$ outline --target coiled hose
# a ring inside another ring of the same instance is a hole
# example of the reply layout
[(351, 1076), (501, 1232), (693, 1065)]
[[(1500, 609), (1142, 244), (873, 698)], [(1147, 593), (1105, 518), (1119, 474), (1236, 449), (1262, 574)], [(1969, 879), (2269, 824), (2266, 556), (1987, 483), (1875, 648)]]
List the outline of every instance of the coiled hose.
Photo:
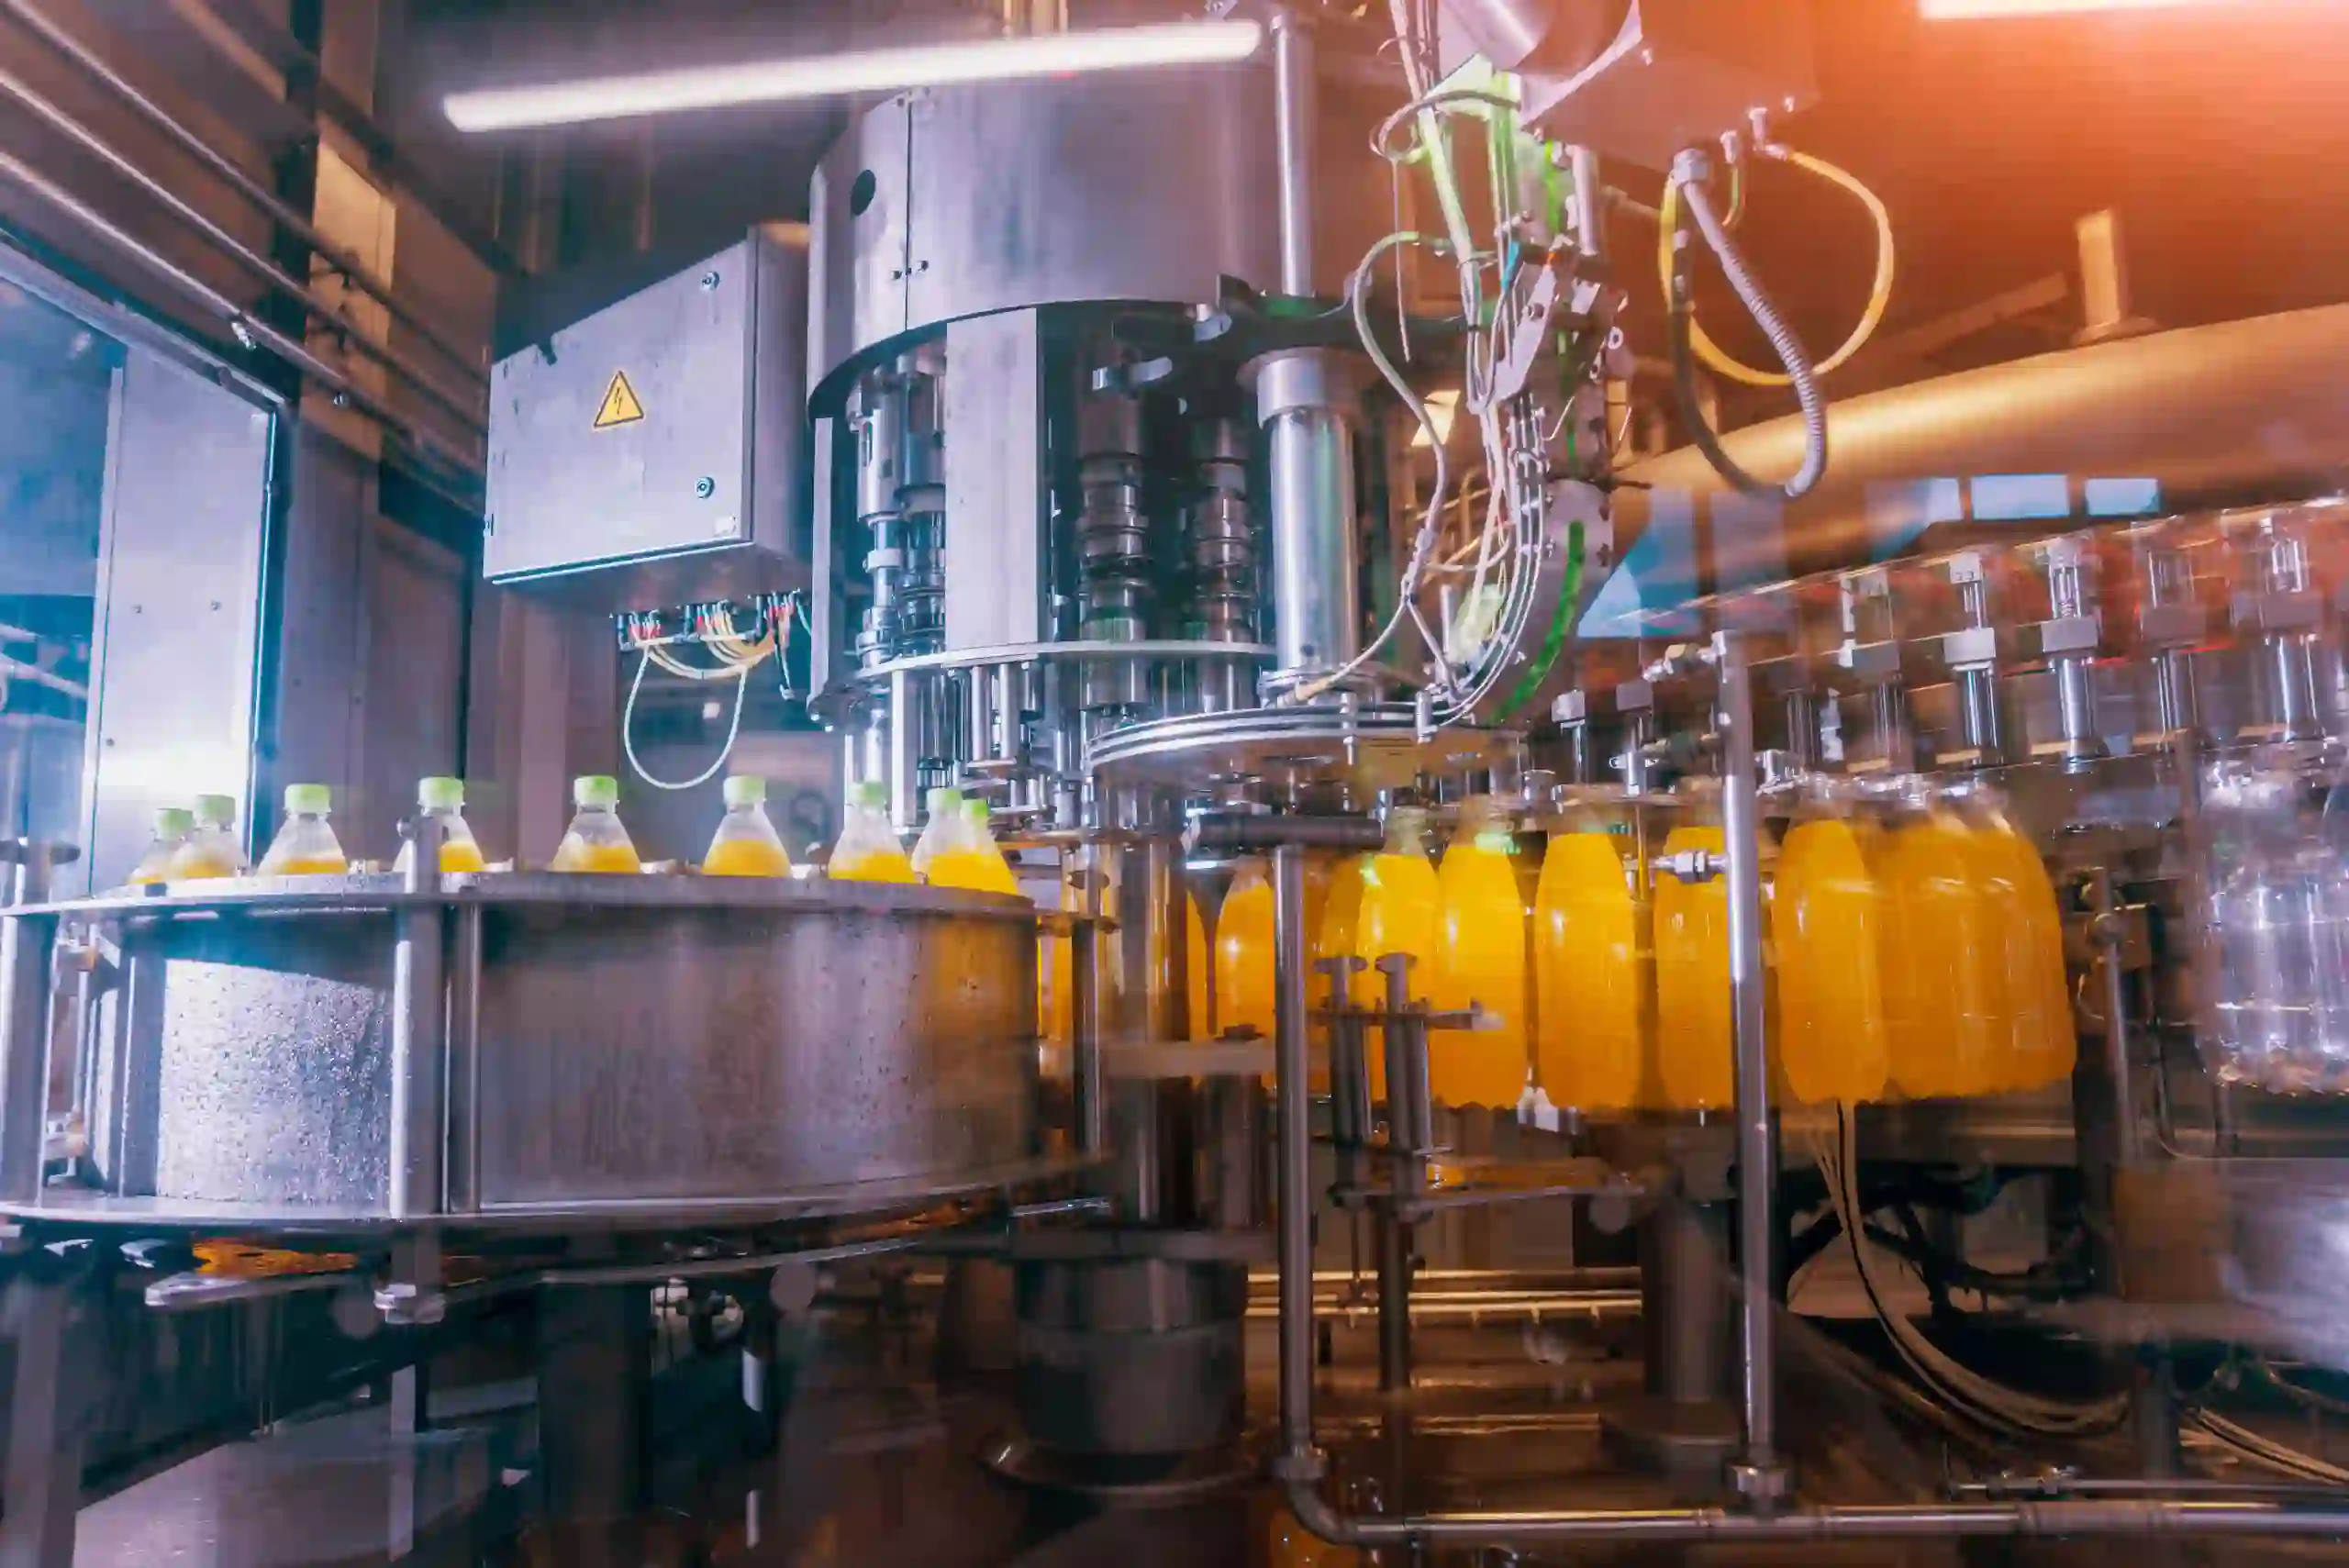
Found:
[(1729, 235), (1702, 184), (1708, 166), (1703, 152), (1691, 149), (1676, 158), (1670, 177), (1676, 195), (1721, 266), (1735, 293), (1766, 337), (1792, 383), (1804, 421), (1805, 456), (1796, 474), (1779, 485), (1752, 476), (1729, 455), (1702, 412), (1698, 397), (1690, 336), (1692, 307), (1686, 264), (1674, 268), (1669, 334), (1675, 382), (1696, 443), (1711, 465), (1736, 489), (1750, 495), (1798, 499), (1814, 488), (1826, 471), (1829, 454), (1826, 406), (1812, 363), (1794, 332), (1776, 309)]

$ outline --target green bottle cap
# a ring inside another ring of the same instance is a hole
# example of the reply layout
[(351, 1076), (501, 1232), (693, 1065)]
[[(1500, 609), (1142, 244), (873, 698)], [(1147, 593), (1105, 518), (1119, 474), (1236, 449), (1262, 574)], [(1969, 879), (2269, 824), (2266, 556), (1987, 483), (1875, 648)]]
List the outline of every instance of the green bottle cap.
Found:
[(950, 787), (933, 787), (927, 792), (926, 798), (927, 811), (933, 817), (959, 809), (963, 797), (959, 788)]
[(285, 812), (295, 815), (325, 815), (330, 810), (331, 792), (328, 785), (317, 784), (295, 784), (287, 786), (283, 794)]
[(462, 809), (466, 798), (462, 781), (455, 778), (436, 776), (420, 779), (417, 789), (417, 802), (420, 807), (429, 810), (455, 812)]
[(609, 775), (587, 775), (575, 778), (573, 787), (573, 795), (575, 806), (583, 808), (595, 807), (608, 809), (616, 807), (619, 798), (619, 786), (617, 779)]
[(1486, 853), (1506, 855), (1514, 853), (1515, 846), (1514, 840), (1508, 832), (1503, 829), (1484, 829), (1475, 834), (1473, 841), (1475, 849)]
[(153, 819), (155, 836), (161, 839), (174, 839), (184, 837), (193, 828), (195, 822), (194, 813), (187, 809), (177, 807), (165, 807), (156, 810)]
[(885, 809), (888, 804), (889, 795), (887, 785), (880, 781), (862, 781), (854, 785), (851, 793), (851, 804), (861, 808), (875, 810)]
[(729, 808), (763, 805), (767, 797), (766, 781), (762, 777), (744, 775), (729, 775), (724, 782), (722, 789), (724, 802)]
[(237, 800), (232, 795), (206, 794), (196, 796), (194, 804), (195, 817), (205, 823), (224, 828), (233, 825), (237, 815)]
[(986, 801), (979, 799), (966, 799), (962, 802), (961, 809), (966, 820), (984, 828), (988, 825), (992, 810)]

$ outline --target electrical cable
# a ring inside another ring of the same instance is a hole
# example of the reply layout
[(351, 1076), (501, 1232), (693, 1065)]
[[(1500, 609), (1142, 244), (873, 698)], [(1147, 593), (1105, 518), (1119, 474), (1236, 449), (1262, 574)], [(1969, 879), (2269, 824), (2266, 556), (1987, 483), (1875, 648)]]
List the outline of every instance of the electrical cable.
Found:
[[(1690, 150), (1676, 158), (1670, 180), (1684, 191), (1687, 209), (1738, 295), (1786, 366), (1801, 408), (1805, 437), (1805, 457), (1795, 476), (1775, 486), (1752, 476), (1731, 458), (1703, 414), (1697, 394), (1690, 343), (1693, 311), (1687, 266), (1675, 264), (1671, 270), (1670, 338), (1675, 382), (1696, 443), (1716, 471), (1738, 490), (1755, 495), (1777, 495), (1793, 501), (1810, 492), (1823, 474), (1828, 462), (1828, 429), (1825, 402), (1800, 341), (1776, 311), (1722, 226), (1702, 184), (1703, 154)], [(1685, 231), (1676, 226), (1670, 231), (1676, 260), (1685, 241)]]
[(654, 662), (655, 650), (647, 645), (631, 683), (623, 713), (622, 736), (625, 755), (633, 772), (647, 784), (664, 791), (680, 791), (698, 786), (715, 776), (727, 762), (738, 737), (746, 702), (749, 675), (756, 662), (741, 663), (729, 672), (737, 681), (738, 688), (726, 740), (710, 765), (691, 779), (679, 782), (667, 781), (651, 774), (638, 756), (633, 740), (633, 717), (646, 672)]
[[(1774, 144), (1756, 150), (1761, 153), (1814, 173), (1853, 194), (1868, 211), (1876, 233), (1876, 265), (1869, 296), (1857, 326), (1842, 344), (1815, 365), (1813, 373), (1823, 378), (1845, 364), (1872, 339), (1887, 308), (1895, 280), (1896, 261), (1894, 232), (1888, 209), (1866, 185), (1842, 169), (1805, 153)], [(1748, 366), (1718, 347), (1692, 314), (1688, 325), (1690, 346), (1698, 360), (1719, 375), (1753, 387), (1784, 387), (1794, 384), (1788, 375)], [(1680, 203), (1677, 181), (1667, 181), (1659, 211), (1658, 264), (1660, 284), (1669, 296), (1675, 260), (1674, 241)], [(1733, 183), (1732, 204), (1742, 205), (1742, 191)], [(1724, 220), (1724, 228), (1733, 227), (1734, 217)]]

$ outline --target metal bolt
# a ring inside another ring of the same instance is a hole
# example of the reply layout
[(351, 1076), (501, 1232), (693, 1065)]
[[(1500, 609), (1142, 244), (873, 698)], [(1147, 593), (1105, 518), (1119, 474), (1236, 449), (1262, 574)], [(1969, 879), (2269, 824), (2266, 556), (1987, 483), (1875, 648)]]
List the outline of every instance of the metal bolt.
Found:
[(699, 285), (705, 292), (716, 290), (720, 282), (720, 275), (716, 270), (704, 272), (699, 279)]
[(714, 495), (717, 484), (713, 477), (702, 476), (696, 483), (696, 493), (698, 498), (708, 499)]

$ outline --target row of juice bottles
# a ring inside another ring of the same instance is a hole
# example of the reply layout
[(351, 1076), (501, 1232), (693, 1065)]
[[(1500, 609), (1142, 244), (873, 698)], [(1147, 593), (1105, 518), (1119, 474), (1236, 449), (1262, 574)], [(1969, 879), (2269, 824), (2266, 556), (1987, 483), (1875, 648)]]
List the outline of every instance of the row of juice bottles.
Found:
[[(930, 792), (930, 823), (909, 855), (887, 818), (884, 786), (867, 783), (852, 791), (846, 821), (827, 869), (833, 880), (913, 884), (1017, 893), (1016, 880), (988, 826), (988, 806), (950, 789)], [(235, 834), (235, 800), (224, 795), (205, 795), (192, 810), (172, 807), (156, 813), (152, 840), (128, 881), (133, 886), (240, 875), (245, 866)], [(765, 812), (765, 781), (736, 774), (723, 783), (726, 813), (698, 869), (707, 876), (789, 877), (794, 863)], [(559, 873), (633, 874), (643, 871), (642, 862), (618, 814), (619, 784), (608, 775), (575, 779), (572, 789), (575, 812), (548, 869)], [(346, 873), (351, 865), (330, 824), (331, 793), (325, 784), (289, 785), (284, 794), (285, 819), (255, 872), (267, 876)], [(439, 867), (443, 873), (480, 873), (487, 863), (463, 816), (464, 785), (454, 778), (434, 777), (419, 782), (418, 810), (442, 828)], [(413, 855), (413, 842), (404, 847), (395, 869), (406, 870)]]
[[(1397, 808), (1379, 852), (1314, 868), (1306, 899), (1316, 959), (1410, 954), (1413, 995), (1442, 1010), (1481, 1005), (1499, 1027), (1431, 1036), (1431, 1089), (1447, 1104), (1515, 1106), (1531, 1078), (1555, 1105), (1592, 1111), (1724, 1111), (1734, 1099), (1726, 879), (1686, 884), (1642, 865), (1626, 819), (1586, 811), (1550, 834), (1536, 873), (1492, 802), (1469, 802), (1439, 862), (1429, 862), (1425, 813)], [(1782, 841), (1765, 847), (1765, 945), (1776, 1095), (1809, 1104), (1970, 1095), (2031, 1088), (2070, 1076), (2076, 1050), (2056, 896), (2036, 849), (1987, 795), (1910, 795), (1865, 805), (1823, 788), (1803, 801)], [(1196, 903), (1191, 910), (1191, 1012), (1206, 1034), (1211, 972), (1215, 1030), (1274, 1031), (1273, 892), (1262, 862), (1242, 861), (1220, 908), (1210, 946)], [(1716, 789), (1696, 780), (1657, 855), (1726, 849)], [(1048, 1033), (1066, 1034), (1064, 980), (1053, 973)], [(1375, 1006), (1386, 980), (1372, 972), (1353, 981), (1353, 1000)], [(1374, 1036), (1366, 1062), (1375, 1096), (1384, 1094), (1384, 1061)]]

